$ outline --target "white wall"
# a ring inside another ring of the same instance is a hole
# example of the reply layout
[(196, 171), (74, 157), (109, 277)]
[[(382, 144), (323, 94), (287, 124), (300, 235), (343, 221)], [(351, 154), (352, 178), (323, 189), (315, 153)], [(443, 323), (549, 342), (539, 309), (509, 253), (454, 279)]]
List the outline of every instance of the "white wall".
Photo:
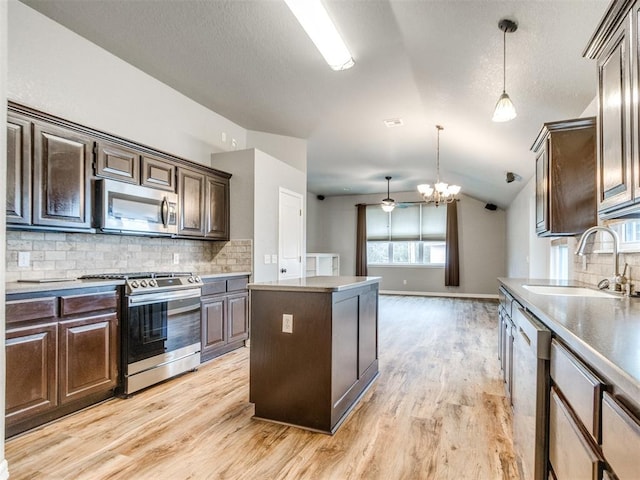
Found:
[[(278, 254), (279, 238), (278, 226), (279, 218), (279, 188), (282, 187), (303, 195), (303, 218), (306, 218), (306, 174), (298, 169), (291, 166), (268, 154), (256, 149), (215, 154), (211, 156), (212, 166), (228, 172), (232, 174), (230, 187), (231, 193), (231, 239), (252, 239), (254, 244), (253, 281), (270, 281), (278, 279), (278, 264), (264, 263), (264, 255)], [(303, 236), (303, 248), (306, 244), (306, 232)]]
[[(7, 32), (8, 28), (7, 15), (7, 2), (0, 2), (0, 178), (6, 179), (6, 104), (7, 64)], [(6, 371), (5, 348), (0, 348), (0, 412), (5, 412), (5, 381)], [(6, 180), (0, 183), (0, 231), (4, 235), (6, 223)], [(4, 454), (4, 433), (0, 437), (0, 480), (6, 480), (9, 475), (7, 463)], [(0, 308), (0, 345), (5, 345), (5, 308)], [(5, 274), (4, 269), (0, 269), (0, 298), (5, 298)], [(0, 265), (5, 265), (5, 242), (0, 240)], [(4, 415), (0, 415), (0, 432), (4, 432)]]
[[(369, 267), (369, 275), (382, 276), (381, 290), (433, 293), (495, 295), (497, 290), (496, 277), (506, 275), (506, 215), (503, 210), (491, 211), (484, 209), (485, 203), (463, 195), (458, 205), (460, 264), (460, 287), (444, 287), (444, 268), (406, 267)], [(328, 197), (322, 202), (316, 200), (314, 207), (318, 210), (315, 214), (318, 219), (315, 232), (324, 232), (327, 240), (321, 235), (316, 239), (309, 239), (308, 250), (331, 252), (340, 254), (341, 275), (353, 275), (355, 271), (356, 213), (355, 205), (359, 203), (380, 203), (382, 194)], [(392, 194), (396, 201), (421, 201), (417, 192), (401, 192)]]
[(254, 148), (266, 153), (279, 160), (303, 172), (307, 173), (307, 141), (303, 139), (279, 135), (263, 132), (247, 130), (247, 148)]
[[(18, 1), (9, 3), (8, 99), (12, 100), (84, 125), (108, 132), (205, 165), (210, 165), (210, 153), (231, 150), (231, 138), (236, 138), (239, 149), (245, 148), (247, 131), (241, 127), (195, 102)], [(221, 141), (222, 131), (227, 133), (227, 143)]]

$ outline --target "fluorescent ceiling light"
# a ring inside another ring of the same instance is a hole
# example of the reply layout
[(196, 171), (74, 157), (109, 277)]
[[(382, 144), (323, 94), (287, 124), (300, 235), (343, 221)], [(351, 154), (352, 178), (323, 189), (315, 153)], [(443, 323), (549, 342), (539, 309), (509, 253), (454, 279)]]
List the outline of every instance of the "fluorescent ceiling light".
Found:
[(285, 2), (332, 69), (337, 71), (341, 70), (345, 70), (353, 66), (355, 63), (351, 55), (322, 4), (320, 0), (285, 0)]

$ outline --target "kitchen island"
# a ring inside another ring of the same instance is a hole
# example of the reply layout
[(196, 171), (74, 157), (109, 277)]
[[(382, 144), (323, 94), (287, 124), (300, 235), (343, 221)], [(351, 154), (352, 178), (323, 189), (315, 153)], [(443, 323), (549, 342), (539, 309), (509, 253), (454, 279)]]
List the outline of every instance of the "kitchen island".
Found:
[(378, 303), (379, 277), (323, 276), (280, 281), (249, 284), (251, 312), (250, 401), (255, 404), (255, 418), (268, 420), (330, 434), (336, 431), (378, 374)]

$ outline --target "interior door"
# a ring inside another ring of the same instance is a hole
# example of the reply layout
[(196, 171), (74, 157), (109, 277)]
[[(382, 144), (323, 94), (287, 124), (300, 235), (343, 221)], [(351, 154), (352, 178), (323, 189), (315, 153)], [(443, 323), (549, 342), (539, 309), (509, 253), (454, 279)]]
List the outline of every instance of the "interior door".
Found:
[(279, 195), (279, 255), (278, 278), (281, 279), (301, 278), (302, 274), (303, 238), (303, 196), (295, 192), (280, 188)]

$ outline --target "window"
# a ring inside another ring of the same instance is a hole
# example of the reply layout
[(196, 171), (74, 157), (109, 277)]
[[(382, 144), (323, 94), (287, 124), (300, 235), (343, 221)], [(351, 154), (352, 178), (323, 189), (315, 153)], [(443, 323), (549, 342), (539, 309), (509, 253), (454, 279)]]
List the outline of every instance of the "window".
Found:
[(385, 212), (377, 205), (367, 206), (367, 256), (369, 265), (417, 265), (444, 266), (445, 259), (446, 208), (423, 204), (407, 204), (396, 207), (392, 212)]
[(569, 255), (568, 246), (565, 239), (565, 243), (561, 244), (553, 244), (552, 242), (550, 253), (550, 279), (564, 280), (568, 279)]
[[(640, 220), (630, 220), (627, 221), (610, 225), (610, 228), (617, 232), (619, 237), (621, 250), (630, 251), (640, 251)], [(611, 248), (610, 236), (600, 239), (603, 240), (604, 246)], [(610, 243), (605, 243), (607, 241)]]

